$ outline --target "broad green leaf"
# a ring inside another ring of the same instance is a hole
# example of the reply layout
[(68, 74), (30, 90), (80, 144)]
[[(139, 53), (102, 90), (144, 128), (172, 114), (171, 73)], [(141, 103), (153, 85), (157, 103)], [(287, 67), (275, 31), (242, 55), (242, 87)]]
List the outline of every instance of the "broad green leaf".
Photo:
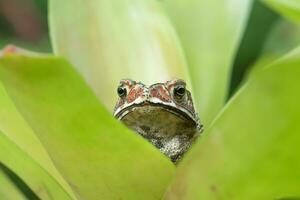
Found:
[(63, 60), (55, 58), (44, 58), (12, 57), (3, 59), (0, 63), (0, 77), (8, 93), (15, 103), (18, 109), (44, 145), (57, 168), (76, 192), (79, 199), (159, 199), (165, 190), (174, 171), (174, 165), (155, 148), (141, 137), (130, 131), (112, 117), (110, 113), (101, 106), (96, 97), (82, 79), (68, 63)]
[(55, 199), (68, 200), (72, 199), (59, 183), (46, 171), (25, 152), (23, 151), (0, 130), (0, 145), (1, 149), (0, 154), (0, 159), (1, 163), (3, 163), (16, 174), (23, 179), (25, 183), (29, 186), (36, 195), (42, 199), (49, 200)]
[(131, 0), (127, 1), (121, 0), (63, 0), (50, 0), (50, 27), (52, 42), (55, 54), (63, 56), (69, 60), (80, 72), (91, 86), (96, 94), (108, 109), (111, 111), (117, 98), (116, 91), (120, 79), (129, 78), (143, 82), (147, 84), (164, 81), (171, 78), (182, 78), (189, 82), (189, 77), (187, 73), (186, 62), (177, 38), (176, 34), (167, 17), (165, 16), (160, 2), (156, 0), (152, 1), (146, 0)]
[(298, 0), (261, 0), (264, 2), (272, 8), (274, 9), (280, 13), (284, 16), (293, 21), (299, 25), (300, 25), (300, 1)]
[(300, 132), (299, 120), (300, 116), (300, 95), (299, 90), (300, 78), (300, 48), (296, 51), (254, 75), (233, 98), (214, 122), (212, 126), (198, 142), (180, 165), (174, 183), (166, 195), (166, 199), (236, 199), (254, 199), (258, 200), (287, 198), (292, 197), (300, 197), (299, 187), (300, 183), (300, 162), (299, 158)]
[(282, 18), (282, 19), (278, 20), (274, 26), (272, 31), (265, 42), (262, 54), (264, 56), (274, 55), (275, 56), (280, 57), (284, 55), (293, 49), (297, 48), (300, 44), (300, 26), (297, 25), (287, 20)]
[[(286, 59), (284, 55), (291, 51), (291, 49), (295, 49), (296, 47), (300, 46), (300, 27), (284, 19), (280, 19), (274, 26), (273, 31), (269, 34), (268, 38), (265, 43), (263, 50), (260, 57), (246, 74), (246, 78), (251, 77), (256, 73), (263, 69), (267, 66), (277, 61), (278, 57), (283, 57), (283, 59)], [(292, 54), (297, 55), (297, 50), (287, 55), (288, 57)]]
[[(27, 199), (25, 195), (21, 192), (12, 180), (7, 175), (0, 167), (0, 199), (3, 200), (25, 200)], [(1, 162), (0, 165), (1, 167)]]
[[(44, 148), (41, 143), (38, 139), (33, 131), (20, 114), (15, 107), (15, 106), (9, 97), (5, 89), (0, 82), (0, 131), (17, 146), (20, 150), (24, 152), (24, 155), (30, 156), (33, 161), (36, 165), (40, 165), (40, 167), (48, 173), (51, 179), (55, 179), (59, 184), (63, 188), (64, 188), (71, 197), (76, 198), (70, 187), (64, 180), (61, 175), (57, 171)], [(35, 177), (29, 174), (25, 177), (21, 177), (30, 185), (31, 179), (39, 179), (39, 176)], [(10, 157), (10, 154), (2, 154), (5, 156)], [(24, 158), (20, 158), (20, 165), (22, 165), (21, 160)], [(15, 170), (14, 165), (10, 169)], [(43, 187), (42, 185), (37, 187)]]
[(220, 109), (224, 105), (228, 90), (232, 63), (244, 29), (253, 0), (165, 0), (164, 4), (175, 26), (187, 58), (190, 73), (195, 96), (196, 104), (200, 112), (200, 116), (203, 120), (204, 124), (208, 125)]

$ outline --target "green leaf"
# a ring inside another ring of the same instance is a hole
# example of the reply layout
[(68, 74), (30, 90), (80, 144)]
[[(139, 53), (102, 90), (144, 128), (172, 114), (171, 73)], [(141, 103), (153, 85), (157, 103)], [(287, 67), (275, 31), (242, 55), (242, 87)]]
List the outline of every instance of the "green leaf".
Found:
[(214, 122), (212, 126), (197, 143), (179, 167), (174, 183), (166, 195), (166, 199), (258, 199), (276, 199), (286, 197), (299, 197), (300, 173), (299, 147), (300, 143), (300, 126), (299, 122), (300, 114), (300, 95), (299, 90), (300, 78), (300, 49), (294, 52), (279, 61), (255, 74), (233, 98)]
[(130, 131), (112, 117), (110, 113), (100, 105), (97, 99), (87, 85), (69, 64), (63, 60), (55, 58), (44, 58), (13, 57), (3, 59), (0, 63), (0, 78), (3, 82), (8, 93), (15, 103), (20, 112), (28, 122), (49, 153), (57, 168), (76, 192), (80, 199), (159, 199), (165, 190), (174, 172), (174, 165), (153, 146), (137, 134)]
[(49, 200), (55, 199), (68, 200), (73, 199), (69, 195), (57, 181), (45, 170), (26, 153), (23, 151), (0, 130), (0, 145), (1, 149), (0, 154), (0, 159), (1, 163), (3, 163), (9, 168), (16, 174), (24, 180), (24, 181), (31, 189), (36, 195), (42, 199)]
[(251, 75), (263, 69), (267, 66), (271, 64), (275, 61), (280, 57), (284, 56), (285, 59), (285, 55), (293, 49), (297, 48), (300, 44), (300, 37), (299, 39), (300, 31), (300, 27), (286, 20), (281, 18), (282, 19), (278, 20), (274, 26), (272, 31), (265, 42), (263, 50), (260, 57), (251, 68), (248, 72), (247, 70), (246, 79), (254, 75)]
[(229, 84), (232, 63), (247, 21), (250, 8), (252, 4), (252, 0), (187, 0), (174, 0), (170, 1), (164, 1), (167, 10), (177, 31), (187, 58), (195, 96), (196, 104), (199, 109), (200, 116), (207, 126), (223, 106), (227, 95)]
[(298, 0), (261, 0), (275, 10), (282, 14), (284, 16), (291, 20), (299, 25), (300, 25), (300, 1)]
[(272, 31), (269, 35), (267, 40), (265, 42), (263, 50), (259, 59), (257, 60), (255, 64), (251, 66), (251, 70), (247, 71), (246, 78), (253, 76), (254, 73), (258, 72), (278, 59), (278, 57), (281, 57), (289, 52), (293, 49), (297, 48), (300, 44), (300, 27), (284, 19), (279, 19), (281, 20), (277, 20), (277, 22), (274, 26)]
[(27, 199), (25, 195), (21, 192), (12, 180), (7, 175), (1, 167), (1, 162), (0, 164), (0, 186), (1, 184), (0, 191), (0, 199), (3, 200), (25, 200)]
[(84, 0), (50, 0), (50, 27), (52, 42), (55, 54), (63, 56), (69, 60), (79, 71), (91, 86), (96, 94), (107, 109), (112, 110), (117, 99), (116, 90), (120, 80), (124, 78), (129, 78), (149, 84), (164, 81), (171, 78), (181, 78), (186, 80), (190, 86), (186, 63), (184, 56), (174, 29), (165, 15), (159, 1), (139, 0), (132, 0), (128, 1), (120, 0)]
[[(11, 161), (12, 155), (6, 153), (10, 151), (4, 152), (3, 153), (0, 161), (7, 165), (25, 181), (34, 190), (40, 188), (44, 190), (48, 190), (53, 196), (60, 197), (58, 192), (55, 190), (65, 190), (65, 196), (69, 195), (74, 198), (75, 196), (70, 187), (64, 180), (61, 175), (57, 171), (44, 148), (32, 130), (17, 110), (8, 95), (1, 82), (0, 85), (0, 129), (5, 139), (4, 143), (11, 149), (15, 149), (18, 153), (15, 158), (15, 161)], [(33, 170), (36, 170), (43, 174), (44, 178), (30, 174), (33, 169), (28, 169), (23, 166), (23, 160), (29, 160), (26, 162), (33, 162), (27, 165), (34, 166)], [(56, 186), (49, 186), (52, 187), (63, 187), (60, 189), (52, 190), (48, 188), (48, 184)], [(49, 183), (45, 183), (41, 184), (41, 182), (45, 182), (48, 181)], [(56, 183), (52, 183), (54, 178)], [(34, 183), (38, 181), (38, 186)], [(51, 178), (51, 182), (47, 180)], [(0, 149), (4, 148), (2, 145)], [(39, 196), (46, 198), (42, 195)], [(11, 162), (10, 164), (6, 162)], [(0, 61), (1, 64), (2, 59)]]
[(40, 200), (40, 199), (29, 187), (25, 182), (12, 171), (4, 165), (0, 163), (0, 174), (1, 178), (0, 198), (4, 200), (4, 199), (11, 200), (9, 199), (14, 199), (18, 200), (21, 199), (36, 200)]
[(235, 91), (240, 87), (246, 73), (253, 65), (262, 53), (265, 43), (268, 39), (273, 31), (273, 27), (280, 18), (280, 16), (272, 10), (267, 7), (260, 1), (254, 1), (253, 6), (247, 27), (244, 35), (236, 55), (233, 66), (232, 73), (229, 95), (230, 98)]
[(278, 20), (269, 36), (264, 45), (264, 48), (262, 53), (264, 57), (265, 56), (273, 55), (279, 57), (280, 57), (284, 55), (293, 49), (297, 48), (300, 44), (300, 26), (297, 25), (287, 20), (282, 18), (283, 19)]

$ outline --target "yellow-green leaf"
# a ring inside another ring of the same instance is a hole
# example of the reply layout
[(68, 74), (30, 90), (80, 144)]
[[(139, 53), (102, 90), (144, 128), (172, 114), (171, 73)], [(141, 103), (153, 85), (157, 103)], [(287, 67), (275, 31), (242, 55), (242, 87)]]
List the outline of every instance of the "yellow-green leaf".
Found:
[(76, 71), (66, 61), (55, 58), (44, 58), (13, 57), (0, 60), (0, 77), (9, 95), (15, 103), (18, 109), (44, 145), (57, 168), (74, 190), (79, 199), (160, 199), (168, 185), (174, 171), (174, 165), (153, 146), (141, 137), (128, 129), (112, 117), (110, 113), (100, 104), (94, 94)]
[(251, 199), (262, 200), (269, 199), (300, 198), (300, 162), (299, 157), (300, 133), (300, 95), (299, 91), (300, 79), (300, 48), (298, 50), (263, 70), (254, 74), (233, 99), (227, 105), (212, 126), (198, 142), (179, 167), (175, 180), (167, 194), (165, 199), (204, 199), (208, 200), (213, 199)]
[(96, 94), (108, 109), (112, 110), (117, 97), (116, 90), (120, 79), (127, 78), (131, 78), (143, 82), (147, 84), (164, 81), (171, 78), (182, 78), (186, 80), (189, 86), (189, 77), (187, 73), (186, 62), (175, 32), (164, 12), (159, 1), (139, 0), (132, 0), (128, 1), (120, 0), (63, 0), (50, 0), (50, 26), (52, 42), (55, 54), (63, 56), (69, 60), (79, 71), (91, 86)]
[(300, 1), (298, 0), (261, 0), (275, 10), (282, 14), (284, 16), (291, 20), (299, 25), (300, 25)]
[(232, 63), (237, 49), (246, 23), (248, 18), (248, 14), (252, 4), (252, 0), (169, 0), (163, 1), (177, 31), (187, 58), (190, 73), (195, 96), (196, 104), (199, 109), (200, 115), (203, 121), (207, 126), (223, 106), (226, 98), (229, 85), (230, 76)]
[(0, 145), (1, 149), (0, 154), (0, 159), (1, 163), (3, 163), (22, 179), (31, 189), (36, 195), (42, 199), (49, 200), (55, 199), (68, 200), (73, 199), (69, 195), (63, 188), (49, 173), (30, 157), (27, 153), (23, 151), (0, 130)]
[[(20, 114), (11, 100), (2, 84), (0, 84), (0, 126), (1, 144), (0, 146), (2, 150), (0, 154), (0, 161), (6, 165), (25, 181), (30, 186), (33, 191), (40, 191), (37, 195), (44, 199), (51, 199), (52, 197), (59, 198), (69, 198), (67, 199), (76, 198), (70, 187), (58, 172), (54, 166), (43, 146), (34, 133)], [(32, 175), (33, 171), (37, 174)], [(2, 61), (0, 60), (0, 66)]]
[(1, 162), (0, 165), (0, 199), (3, 200), (24, 200), (28, 199), (26, 197), (19, 189), (11, 179), (7, 175), (1, 168)]

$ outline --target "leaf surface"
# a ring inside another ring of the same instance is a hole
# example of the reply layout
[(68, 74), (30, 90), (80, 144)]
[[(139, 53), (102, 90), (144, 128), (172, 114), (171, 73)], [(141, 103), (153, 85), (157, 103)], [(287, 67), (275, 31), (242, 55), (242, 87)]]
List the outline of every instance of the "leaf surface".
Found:
[(179, 36), (182, 45), (187, 59), (190, 74), (194, 91), (194, 96), (201, 118), (207, 127), (211, 121), (223, 106), (225, 102), (228, 90), (233, 61), (237, 49), (243, 34), (243, 31), (247, 23), (248, 17), (253, 0), (177, 0), (165, 0), (164, 3), (166, 8)]
[(300, 48), (265, 69), (255, 73), (237, 94), (233, 97), (213, 124), (204, 134), (180, 165), (175, 180), (166, 195), (166, 199), (256, 199), (276, 199), (292, 197), (299, 197), (300, 171), (299, 151), (300, 139), (300, 126), (299, 122), (300, 114), (300, 95), (299, 91), (300, 78)]
[(300, 1), (298, 0), (261, 0), (275, 10), (280, 13), (287, 18), (300, 25)]
[(84, 0), (50, 0), (50, 27), (52, 42), (55, 54), (65, 57), (74, 65), (87, 81), (106, 108), (112, 110), (117, 98), (116, 89), (119, 83), (120, 79), (129, 78), (148, 84), (165, 81), (172, 78), (181, 78), (187, 81), (189, 86), (191, 87), (187, 70), (185, 58), (174, 29), (165, 15), (160, 2), (156, 0), (155, 1), (141, 0), (131, 0), (127, 1), (119, 0)]
[(0, 191), (0, 199), (5, 200), (15, 199), (18, 200), (27, 200), (27, 199), (23, 193), (18, 189), (14, 183), (7, 175), (4, 171), (0, 169), (0, 186), (1, 184)]
[(100, 104), (94, 94), (76, 71), (66, 61), (56, 58), (31, 58), (22, 56), (5, 58), (0, 62), (0, 77), (9, 95), (18, 109), (45, 147), (57, 168), (76, 193), (79, 199), (159, 199), (165, 190), (174, 172), (174, 165), (154, 147), (140, 136), (128, 129), (112, 117), (110, 113)]
[[(14, 104), (8, 95), (2, 83), (0, 83), (0, 130), (3, 135), (3, 145), (5, 145), (12, 151), (16, 151), (15, 153), (8, 151), (3, 151), (0, 161), (6, 165), (18, 175), (30, 186), (32, 190), (39, 190), (47, 191), (56, 198), (62, 198), (59, 192), (65, 193), (65, 198), (76, 198), (70, 187), (56, 169), (53, 164), (49, 156), (31, 128), (19, 113)], [(43, 192), (40, 192), (39, 196), (46, 199), (50, 197), (43, 196)], [(34, 170), (38, 171), (36, 175), (31, 174)], [(28, 162), (28, 164), (23, 164), (23, 162)], [(41, 177), (37, 176), (42, 173)], [(25, 166), (31, 167), (27, 169)], [(1, 64), (2, 58), (0, 61), (0, 66)], [(2, 145), (1, 148), (5, 148)]]

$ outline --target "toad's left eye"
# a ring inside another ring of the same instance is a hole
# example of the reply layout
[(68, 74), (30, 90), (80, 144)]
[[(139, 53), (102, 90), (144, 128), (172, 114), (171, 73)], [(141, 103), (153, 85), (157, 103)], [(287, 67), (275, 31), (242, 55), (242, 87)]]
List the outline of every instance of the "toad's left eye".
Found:
[(180, 98), (184, 96), (186, 92), (186, 90), (184, 86), (180, 85), (178, 87), (177, 85), (174, 89), (174, 94), (175, 96)]
[(121, 98), (126, 96), (127, 95), (127, 91), (126, 88), (125, 88), (121, 86), (119, 86), (117, 90), (118, 96), (121, 97)]

